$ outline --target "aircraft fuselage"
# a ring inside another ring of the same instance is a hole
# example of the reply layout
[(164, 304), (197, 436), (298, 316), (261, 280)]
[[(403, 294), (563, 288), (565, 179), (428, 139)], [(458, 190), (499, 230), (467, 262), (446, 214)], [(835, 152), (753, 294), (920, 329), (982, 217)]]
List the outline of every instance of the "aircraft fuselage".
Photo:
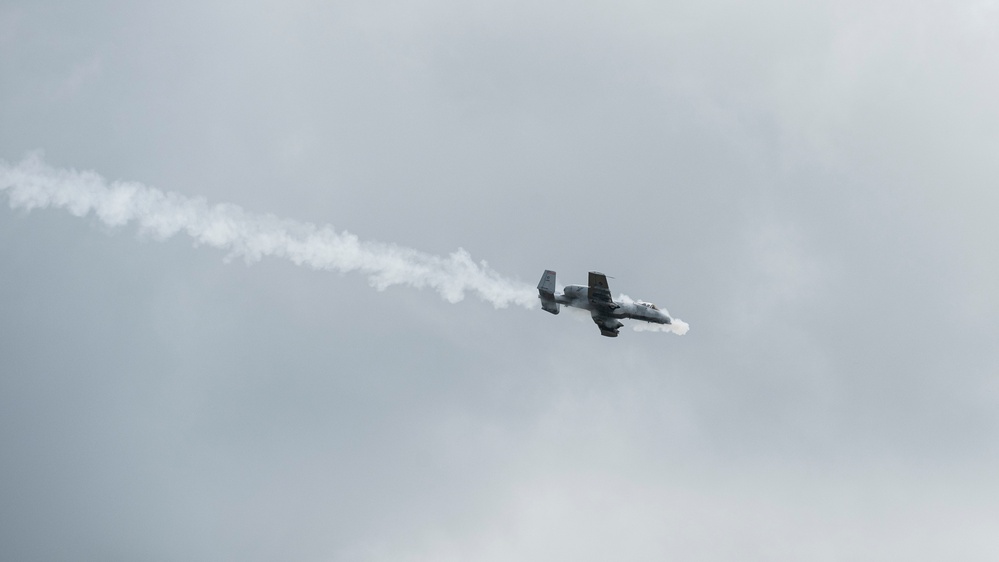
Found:
[(611, 301), (612, 306), (596, 301), (589, 301), (589, 287), (580, 285), (570, 285), (565, 287), (563, 293), (555, 295), (555, 301), (559, 304), (598, 312), (603, 315), (620, 319), (633, 319), (662, 324), (671, 324), (671, 318), (660, 310), (653, 308), (645, 303), (633, 302)]

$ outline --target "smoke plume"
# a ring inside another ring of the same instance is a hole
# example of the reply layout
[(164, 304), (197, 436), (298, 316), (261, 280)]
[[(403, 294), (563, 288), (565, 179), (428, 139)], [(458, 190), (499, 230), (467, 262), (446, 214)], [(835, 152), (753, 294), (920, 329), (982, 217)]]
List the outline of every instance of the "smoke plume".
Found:
[(649, 322), (637, 322), (632, 329), (637, 332), (647, 331), (660, 332), (670, 332), (679, 335), (683, 335), (687, 333), (689, 329), (689, 325), (685, 322), (677, 318), (672, 318), (672, 323), (664, 325), (648, 323)]
[(514, 304), (530, 309), (538, 305), (535, 287), (504, 278), (483, 261), (475, 263), (467, 251), (460, 248), (446, 257), (436, 256), (392, 244), (362, 241), (348, 231), (337, 232), (331, 227), (282, 219), (270, 214), (253, 214), (234, 204), (209, 205), (203, 198), (189, 198), (176, 193), (166, 192), (134, 182), (109, 182), (94, 172), (56, 169), (47, 165), (35, 153), (14, 166), (0, 160), (0, 192), (6, 192), (12, 208), (25, 209), (63, 208), (80, 218), (91, 213), (110, 228), (135, 223), (140, 232), (162, 240), (184, 232), (195, 242), (228, 251), (228, 258), (242, 258), (249, 264), (267, 256), (285, 258), (296, 264), (319, 270), (362, 273), (368, 276), (371, 284), (379, 290), (395, 285), (433, 288), (448, 302), (459, 302), (470, 291), (499, 309)]
[[(7, 193), (11, 207), (28, 211), (52, 207), (63, 208), (79, 218), (91, 214), (110, 228), (135, 223), (140, 233), (162, 240), (183, 232), (196, 243), (228, 251), (227, 259), (242, 258), (249, 264), (268, 256), (284, 258), (296, 264), (319, 270), (364, 273), (379, 291), (393, 285), (407, 285), (418, 288), (431, 287), (450, 303), (460, 302), (468, 291), (500, 309), (512, 304), (530, 308), (538, 306), (537, 293), (534, 287), (502, 277), (483, 261), (475, 262), (467, 251), (460, 248), (444, 258), (393, 244), (362, 241), (348, 231), (337, 232), (331, 227), (282, 219), (270, 214), (254, 214), (228, 203), (210, 205), (202, 198), (191, 198), (172, 192), (166, 192), (134, 182), (108, 181), (95, 172), (58, 169), (45, 164), (39, 154), (32, 154), (14, 166), (0, 160), (0, 192)], [(668, 331), (682, 335), (690, 328), (682, 320), (674, 319), (672, 325), (636, 324), (635, 331)], [(632, 300), (622, 294), (621, 299)]]
[[(689, 330), (689, 324), (678, 318), (673, 317), (664, 307), (657, 307), (664, 313), (671, 318), (672, 323), (663, 325), (639, 321), (633, 326), (634, 331), (639, 332), (647, 331), (658, 332), (670, 332), (681, 336), (686, 334)], [(629, 296), (621, 293), (616, 300), (627, 303), (632, 303), (637, 302)]]

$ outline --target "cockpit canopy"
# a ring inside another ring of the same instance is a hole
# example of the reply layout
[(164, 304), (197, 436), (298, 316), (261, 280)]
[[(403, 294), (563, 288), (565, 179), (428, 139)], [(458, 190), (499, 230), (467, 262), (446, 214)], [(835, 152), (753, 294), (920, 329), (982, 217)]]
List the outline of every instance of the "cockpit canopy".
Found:
[(644, 301), (637, 301), (636, 304), (655, 310), (659, 310), (657, 306), (654, 304), (650, 302)]

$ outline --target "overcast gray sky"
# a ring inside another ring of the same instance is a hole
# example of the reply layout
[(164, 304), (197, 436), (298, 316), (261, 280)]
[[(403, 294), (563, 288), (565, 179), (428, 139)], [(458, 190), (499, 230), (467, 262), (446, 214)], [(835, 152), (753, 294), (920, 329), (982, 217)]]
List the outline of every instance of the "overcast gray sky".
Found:
[(14, 560), (546, 561), (551, 560), (995, 560), (999, 555), (999, 251), (999, 191), (999, 5), (995, 2), (650, 2), (486, 1), (63, 2), (4, 0), (0, 10), (0, 159), (12, 165), (37, 149), (55, 170), (85, 170), (263, 214), (350, 231), (359, 237), (445, 257), (461, 247), (511, 281), (533, 286), (548, 267), (565, 283), (584, 282), (589, 269), (607, 272), (614, 292), (654, 301), (691, 325), (687, 335), (622, 330), (618, 339), (603, 338), (586, 315), (494, 306), (473, 295), (452, 304), (431, 289), (394, 286), (378, 292), (363, 274), (318, 271), (271, 257), (250, 265), (180, 234), (168, 240), (53, 209), (0, 211), (0, 558)]

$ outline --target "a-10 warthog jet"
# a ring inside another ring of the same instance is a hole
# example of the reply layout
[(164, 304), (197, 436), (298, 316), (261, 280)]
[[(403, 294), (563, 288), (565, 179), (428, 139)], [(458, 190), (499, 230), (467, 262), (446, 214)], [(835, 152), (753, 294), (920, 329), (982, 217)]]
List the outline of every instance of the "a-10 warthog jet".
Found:
[(539, 296), (543, 309), (553, 314), (559, 314), (559, 304), (589, 310), (602, 335), (609, 337), (618, 337), (618, 331), (624, 324), (619, 320), (626, 318), (661, 324), (672, 324), (672, 319), (652, 303), (640, 301), (632, 302), (617, 302), (612, 299), (606, 275), (598, 272), (589, 272), (588, 286), (576, 285), (568, 285), (560, 295), (555, 293), (556, 273), (547, 269), (538, 284)]

